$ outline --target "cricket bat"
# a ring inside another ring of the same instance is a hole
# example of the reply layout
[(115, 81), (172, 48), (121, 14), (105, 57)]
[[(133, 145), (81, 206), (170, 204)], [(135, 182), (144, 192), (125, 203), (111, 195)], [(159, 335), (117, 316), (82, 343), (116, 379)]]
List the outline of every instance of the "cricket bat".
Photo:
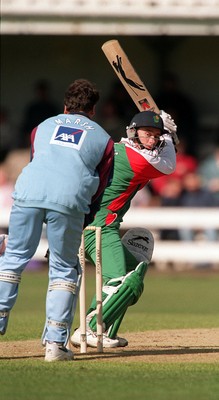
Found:
[(106, 42), (102, 45), (102, 49), (109, 62), (126, 90), (139, 110), (140, 111), (145, 111), (149, 110), (160, 114), (160, 111), (154, 100), (145, 85), (141, 80), (135, 70), (122, 48), (117, 40), (111, 40)]

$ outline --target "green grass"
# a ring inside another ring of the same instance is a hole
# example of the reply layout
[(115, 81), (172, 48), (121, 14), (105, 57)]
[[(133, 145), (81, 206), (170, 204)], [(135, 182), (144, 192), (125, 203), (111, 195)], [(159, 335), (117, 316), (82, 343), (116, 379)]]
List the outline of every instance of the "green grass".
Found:
[[(52, 400), (65, 399), (85, 400), (89, 399), (108, 400), (131, 400), (135, 397), (140, 400), (219, 400), (219, 363), (151, 363), (131, 361), (116, 362), (116, 358), (110, 362), (103, 359), (97, 360), (86, 360), (78, 359), (71, 363), (61, 363), (47, 364), (41, 359), (28, 359), (0, 360), (1, 400)], [(145, 280), (145, 290), (138, 303), (129, 309), (122, 325), (121, 332), (130, 332), (152, 330), (186, 328), (208, 328), (219, 327), (219, 274), (215, 273), (198, 272), (190, 274), (184, 273), (160, 274), (149, 271)], [(40, 339), (43, 328), (45, 317), (45, 299), (47, 287), (47, 272), (30, 272), (26, 271), (23, 275), (17, 302), (11, 313), (7, 335), (0, 339), (2, 341), (34, 339)], [(93, 270), (87, 273), (87, 289), (88, 305), (94, 289), (94, 275)], [(78, 309), (73, 327), (79, 324)]]
[(58, 363), (48, 364), (38, 360), (31, 361), (18, 361), (4, 362), (4, 368), (1, 372), (1, 380), (4, 384), (1, 387), (1, 400), (57, 400), (61, 399), (90, 400), (102, 399), (109, 400), (113, 399), (118, 400), (133, 400), (134, 398), (142, 400), (218, 400), (219, 386), (219, 366), (215, 364), (168, 364), (126, 363), (88, 362)]
[(149, 330), (191, 328), (202, 328), (219, 327), (219, 274), (215, 274), (209, 275), (204, 272), (200, 273), (187, 274), (183, 273), (163, 274), (154, 274), (149, 272), (145, 280), (145, 288), (144, 293), (136, 306), (130, 308), (127, 314), (122, 328), (126, 331), (128, 330), (132, 331), (136, 330), (141, 331)]
[[(130, 307), (124, 319), (121, 329), (122, 332), (129, 332), (164, 329), (203, 328), (219, 327), (219, 274), (215, 273), (209, 274), (205, 272), (201, 273), (186, 274), (184, 273), (160, 274), (149, 271), (145, 279), (145, 288), (143, 294), (136, 305)], [(23, 275), (19, 290), (18, 299), (11, 313), (7, 334), (3, 340), (19, 340), (40, 338), (45, 320), (45, 300), (48, 281), (47, 278), (47, 272), (30, 272), (26, 271)], [(87, 304), (88, 306), (95, 288), (95, 278), (93, 269), (88, 271), (86, 280), (87, 288)], [(73, 328), (79, 324), (78, 308), (74, 322)]]

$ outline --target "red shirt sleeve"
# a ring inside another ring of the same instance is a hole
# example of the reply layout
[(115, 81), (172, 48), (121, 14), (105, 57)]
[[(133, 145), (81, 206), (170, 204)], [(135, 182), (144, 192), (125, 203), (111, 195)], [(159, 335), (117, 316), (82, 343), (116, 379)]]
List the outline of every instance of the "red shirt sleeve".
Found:
[(37, 127), (33, 129), (31, 133), (31, 155), (30, 157), (32, 161), (34, 154), (34, 142), (37, 129)]
[(97, 170), (99, 174), (100, 181), (98, 189), (92, 199), (92, 202), (96, 200), (104, 190), (105, 188), (109, 183), (113, 170), (114, 150), (114, 143), (112, 139), (111, 138), (108, 142), (108, 143), (101, 161), (97, 167)]
[(100, 181), (98, 189), (95, 195), (93, 196), (92, 201), (90, 205), (90, 213), (86, 215), (85, 214), (84, 229), (88, 224), (92, 223), (95, 217), (96, 212), (99, 210), (104, 190), (111, 180), (113, 175), (114, 157), (114, 143), (112, 139), (110, 139), (108, 143), (101, 161), (97, 167), (98, 173), (99, 173)]

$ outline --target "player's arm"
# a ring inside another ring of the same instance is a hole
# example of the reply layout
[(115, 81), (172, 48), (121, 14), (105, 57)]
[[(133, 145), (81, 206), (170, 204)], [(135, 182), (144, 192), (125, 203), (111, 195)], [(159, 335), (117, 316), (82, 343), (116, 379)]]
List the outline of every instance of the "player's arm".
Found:
[(101, 162), (98, 164), (97, 169), (99, 176), (100, 181), (98, 189), (92, 199), (92, 202), (96, 200), (103, 192), (105, 188), (109, 185), (112, 178), (113, 169), (114, 155), (114, 143), (112, 139), (110, 138), (109, 140), (103, 156)]
[(158, 155), (149, 154), (146, 157), (148, 161), (152, 166), (163, 174), (168, 175), (172, 174), (175, 170), (176, 166), (176, 155), (175, 146), (172, 140), (172, 136), (168, 134), (164, 134), (163, 136), (164, 140), (164, 144), (161, 150)]
[(31, 133), (30, 141), (31, 143), (31, 147), (30, 152), (31, 152), (30, 156), (30, 160), (32, 161), (34, 154), (34, 143), (37, 130), (37, 127), (33, 129)]
[(100, 181), (98, 189), (94, 196), (93, 195), (92, 201), (90, 205), (90, 213), (85, 215), (85, 217), (84, 228), (93, 221), (96, 213), (99, 210), (102, 198), (104, 191), (105, 188), (110, 185), (113, 176), (114, 158), (114, 143), (112, 139), (110, 139), (108, 143), (105, 151), (101, 161), (97, 167), (97, 170), (99, 174)]

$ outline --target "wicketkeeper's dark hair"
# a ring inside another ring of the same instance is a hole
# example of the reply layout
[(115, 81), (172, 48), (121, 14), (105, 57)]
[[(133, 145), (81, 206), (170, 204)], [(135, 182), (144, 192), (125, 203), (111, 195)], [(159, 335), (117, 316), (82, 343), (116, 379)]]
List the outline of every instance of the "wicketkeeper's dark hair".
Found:
[(95, 106), (99, 99), (99, 92), (94, 84), (89, 81), (85, 79), (77, 79), (69, 86), (65, 93), (64, 100), (64, 104), (66, 107), (68, 112), (71, 113), (81, 111), (86, 113), (92, 111), (94, 106)]

